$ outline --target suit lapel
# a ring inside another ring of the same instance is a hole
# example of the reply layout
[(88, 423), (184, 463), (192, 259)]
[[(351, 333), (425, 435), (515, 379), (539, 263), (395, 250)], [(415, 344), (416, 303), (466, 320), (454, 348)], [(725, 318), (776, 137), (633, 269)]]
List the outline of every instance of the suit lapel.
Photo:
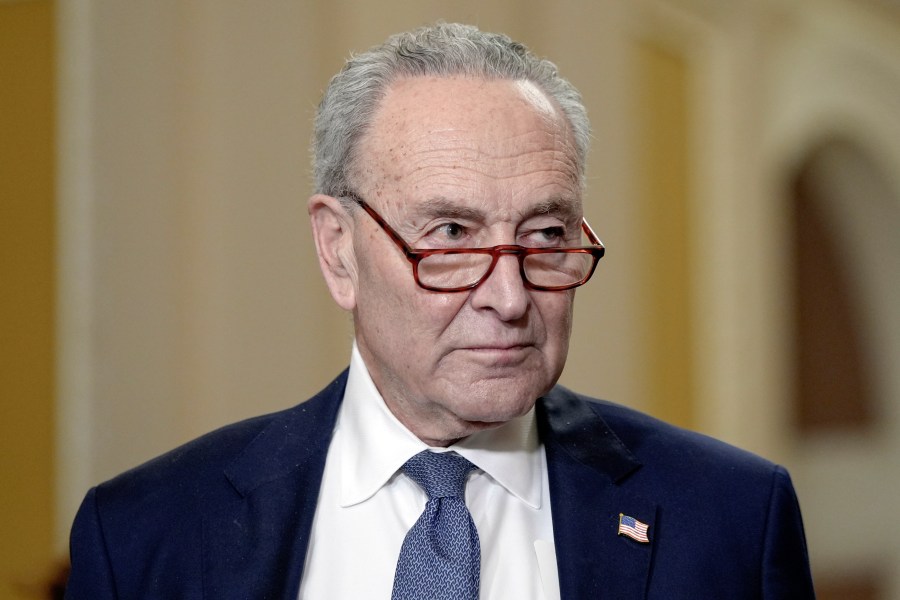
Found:
[[(538, 423), (547, 456), (555, 542), (561, 597), (565, 599), (596, 599), (633, 600), (645, 597), (653, 548), (657, 507), (655, 503), (627, 491), (626, 479), (642, 466), (589, 404), (564, 388), (558, 386), (538, 403)], [(641, 543), (617, 534), (620, 512), (649, 525), (650, 543)]]
[(296, 598), (304, 564), (327, 452), (346, 382), (346, 371), (323, 391), (303, 404), (276, 416), (232, 462), (223, 474), (232, 488), (223, 502), (219, 497), (210, 499), (209, 510), (204, 519), (203, 560), (204, 595), (208, 598)]

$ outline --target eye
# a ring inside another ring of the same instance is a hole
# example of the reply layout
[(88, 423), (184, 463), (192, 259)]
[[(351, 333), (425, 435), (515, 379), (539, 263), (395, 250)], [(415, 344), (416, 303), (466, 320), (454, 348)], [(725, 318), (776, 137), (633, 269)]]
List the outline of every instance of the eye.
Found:
[(566, 230), (564, 226), (551, 226), (533, 230), (524, 236), (524, 245), (534, 247), (551, 247), (561, 245), (564, 241), (566, 237)]
[(546, 241), (557, 241), (563, 239), (565, 236), (565, 232), (564, 227), (558, 226), (541, 229), (539, 232)]
[(451, 241), (459, 241), (465, 236), (466, 228), (461, 224), (453, 222), (449, 222), (436, 227), (433, 232), (442, 236)]

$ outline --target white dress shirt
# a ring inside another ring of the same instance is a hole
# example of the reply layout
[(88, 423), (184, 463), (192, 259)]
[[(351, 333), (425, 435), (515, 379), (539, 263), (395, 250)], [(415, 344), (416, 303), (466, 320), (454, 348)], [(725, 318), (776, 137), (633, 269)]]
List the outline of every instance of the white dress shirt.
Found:
[[(390, 599), (396, 564), (405, 535), (424, 509), (428, 495), (399, 470), (408, 459), (428, 447), (399, 422), (384, 404), (354, 343), (346, 389), (328, 454), (299, 595), (301, 600), (333, 600)], [(534, 410), (495, 429), (477, 433), (448, 448), (432, 448), (436, 451), (455, 451), (478, 467), (469, 478), (466, 488), (466, 502), (477, 528), (481, 545), (481, 600), (553, 600), (559, 598), (545, 453), (538, 439)]]

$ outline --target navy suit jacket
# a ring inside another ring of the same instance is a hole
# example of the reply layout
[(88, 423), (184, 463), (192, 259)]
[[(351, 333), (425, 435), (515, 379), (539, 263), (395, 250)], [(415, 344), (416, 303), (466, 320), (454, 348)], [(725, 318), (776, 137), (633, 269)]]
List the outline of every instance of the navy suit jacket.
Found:
[[(623, 407), (589, 399), (558, 386), (536, 404), (539, 433), (546, 450), (560, 588), (562, 599), (729, 599), (799, 599), (814, 598), (800, 513), (790, 478), (783, 468), (710, 438), (682, 430)], [(72, 571), (66, 597), (71, 600), (142, 599), (297, 599), (327, 451), (346, 382), (346, 371), (319, 394), (294, 408), (232, 425), (205, 436), (90, 490), (73, 525), (71, 544)], [(620, 512), (649, 524), (649, 543), (641, 543), (617, 534)], [(335, 568), (335, 577), (346, 576), (352, 565)]]

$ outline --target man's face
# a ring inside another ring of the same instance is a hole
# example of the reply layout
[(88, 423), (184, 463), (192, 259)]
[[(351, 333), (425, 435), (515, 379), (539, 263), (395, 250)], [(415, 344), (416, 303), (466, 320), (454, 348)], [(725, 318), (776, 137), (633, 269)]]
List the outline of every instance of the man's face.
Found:
[[(481, 247), (505, 244), (546, 245), (546, 238), (562, 234), (568, 245), (578, 245), (582, 212), (574, 141), (563, 117), (544, 93), (528, 82), (411, 78), (392, 84), (360, 146), (355, 172), (356, 190), (413, 248)], [(446, 445), (479, 430), (495, 426), (528, 412), (538, 397), (554, 386), (565, 364), (571, 327), (574, 292), (540, 292), (525, 289), (515, 256), (501, 257), (490, 277), (473, 291), (437, 294), (417, 287), (408, 261), (381, 228), (361, 209), (352, 218), (355, 291), (354, 321), (357, 343), (373, 379), (390, 410), (416, 435), (431, 445)]]

